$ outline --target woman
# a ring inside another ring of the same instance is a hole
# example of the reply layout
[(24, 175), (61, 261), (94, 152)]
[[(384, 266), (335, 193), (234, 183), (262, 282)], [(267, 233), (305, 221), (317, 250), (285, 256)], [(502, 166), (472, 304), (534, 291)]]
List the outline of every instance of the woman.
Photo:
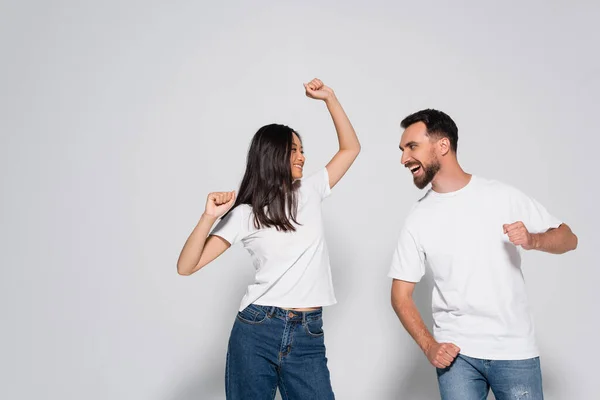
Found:
[[(228, 399), (273, 399), (278, 386), (283, 399), (334, 399), (327, 366), (322, 325), (322, 307), (336, 303), (332, 285), (328, 253), (323, 234), (321, 202), (347, 171), (359, 153), (360, 145), (354, 130), (332, 89), (315, 79), (304, 85), (308, 97), (324, 101), (333, 119), (339, 142), (339, 150), (323, 170), (303, 179), (305, 157), (299, 135), (287, 126), (272, 124), (260, 128), (252, 140), (248, 155), (246, 171), (236, 199), (235, 192), (210, 193), (202, 217), (183, 247), (177, 266), (180, 275), (190, 275), (214, 260), (233, 244), (241, 241), (251, 255), (256, 271), (255, 283), (248, 287), (232, 330), (228, 347), (226, 373), (226, 393)], [(212, 225), (222, 216), (221, 220), (209, 235)]]

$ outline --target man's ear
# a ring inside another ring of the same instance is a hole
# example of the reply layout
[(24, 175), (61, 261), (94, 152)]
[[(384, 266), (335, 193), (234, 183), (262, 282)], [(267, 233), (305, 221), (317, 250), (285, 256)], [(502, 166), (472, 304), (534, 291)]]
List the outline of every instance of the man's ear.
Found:
[(450, 140), (446, 137), (442, 137), (438, 142), (439, 149), (442, 156), (444, 156), (450, 152), (451, 148)]

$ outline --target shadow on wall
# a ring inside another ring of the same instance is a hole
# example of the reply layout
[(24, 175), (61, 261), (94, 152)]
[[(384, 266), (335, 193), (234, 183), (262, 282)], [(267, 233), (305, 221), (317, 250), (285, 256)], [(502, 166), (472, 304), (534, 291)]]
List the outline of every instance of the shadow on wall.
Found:
[[(224, 360), (225, 356), (219, 352), (218, 356), (222, 356), (223, 362), (218, 365), (207, 365), (203, 364), (201, 368), (193, 375), (189, 376), (188, 380), (178, 387), (175, 394), (171, 396), (167, 396), (166, 400), (196, 400), (200, 399), (207, 400), (220, 400), (225, 399), (224, 378), (225, 364)], [(200, 359), (203, 355), (197, 354)]]
[[(225, 368), (227, 344), (239, 304), (247, 286), (251, 282), (252, 266), (244, 253), (240, 250), (236, 256), (230, 257), (225, 261), (229, 265), (214, 265), (221, 270), (209, 279), (215, 279), (214, 285), (223, 285), (223, 281), (227, 280), (228, 289), (223, 291), (217, 300), (219, 307), (204, 307), (198, 312), (188, 317), (211, 322), (203, 328), (212, 331), (209, 339), (210, 343), (203, 342), (201, 346), (196, 348), (196, 354), (190, 355), (195, 361), (192, 367), (181, 372), (186, 375), (185, 379), (177, 378), (181, 383), (161, 397), (165, 400), (220, 400), (225, 399)], [(208, 335), (198, 332), (198, 340), (203, 341)], [(245, 272), (240, 272), (238, 268), (244, 268)], [(223, 310), (229, 310), (226, 316)]]
[[(207, 320), (211, 320), (212, 329), (222, 333), (212, 335), (209, 343), (205, 343), (200, 347), (195, 347), (196, 354), (190, 354), (190, 358), (194, 360), (193, 366), (186, 368), (184, 373), (187, 374), (183, 379), (179, 378), (180, 383), (169, 391), (166, 395), (162, 397), (165, 400), (195, 400), (199, 399), (208, 400), (216, 400), (225, 399), (225, 367), (227, 343), (229, 336), (229, 332), (233, 324), (235, 316), (228, 318), (224, 318), (222, 313), (212, 318), (208, 314), (200, 318)], [(231, 309), (230, 304), (225, 309)], [(197, 336), (202, 340), (200, 335)], [(198, 314), (193, 317), (198, 317)]]
[[(553, 400), (568, 399), (570, 396), (562, 391), (560, 387), (564, 386), (564, 379), (560, 378), (565, 376), (563, 372), (564, 366), (561, 364), (553, 361), (559, 361), (551, 357), (545, 358), (544, 355), (552, 352), (551, 348), (546, 351), (541, 348), (539, 348), (540, 352), (540, 360), (542, 373), (542, 377), (544, 396), (545, 400)], [(538, 332), (538, 337), (540, 332)], [(538, 344), (539, 346), (539, 339)]]
[[(407, 372), (405, 380), (401, 382), (393, 398), (400, 400), (406, 399), (415, 400), (431, 400), (440, 398), (435, 369), (429, 362), (424, 354), (417, 347), (413, 347), (413, 351), (408, 355), (413, 361), (413, 367)], [(427, 327), (432, 331), (433, 320), (431, 309), (431, 296), (433, 288), (433, 280), (429, 270), (425, 276), (415, 289), (414, 295), (414, 299), (417, 306)], [(540, 348), (544, 391), (544, 397), (548, 400), (556, 400), (566, 398), (560, 394), (560, 378), (561, 374), (556, 364), (545, 364), (543, 356), (544, 351)], [(487, 400), (496, 400), (491, 390)], [(395, 376), (391, 376), (388, 378), (391, 383), (398, 378)]]
[[(393, 399), (430, 400), (440, 398), (435, 369), (421, 351), (416, 345), (411, 347), (411, 351), (407, 355), (412, 361), (403, 381), (401, 381), (399, 386), (396, 391), (397, 395)], [(433, 321), (431, 307), (431, 299), (433, 287), (433, 280), (428, 269), (426, 274), (420, 282), (416, 285), (413, 297), (416, 305), (427, 327), (432, 330)], [(388, 381), (392, 382), (398, 378), (390, 376)]]

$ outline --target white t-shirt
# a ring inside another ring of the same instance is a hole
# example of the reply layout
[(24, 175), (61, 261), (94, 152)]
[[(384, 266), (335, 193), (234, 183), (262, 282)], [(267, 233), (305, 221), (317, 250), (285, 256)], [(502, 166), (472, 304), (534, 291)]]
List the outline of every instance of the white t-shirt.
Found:
[(332, 282), (328, 251), (324, 236), (321, 203), (331, 192), (327, 170), (326, 168), (302, 180), (298, 192), (298, 206), (296, 219), (300, 225), (295, 225), (296, 232), (277, 231), (275, 227), (256, 229), (254, 225), (254, 216), (251, 206), (246, 204), (240, 205), (233, 209), (225, 218), (220, 221), (211, 233), (223, 238), (232, 245), (240, 241), (250, 254), (256, 271), (254, 284), (249, 285), (240, 306), (240, 311), (252, 303), (260, 305), (275, 306), (282, 308), (299, 308), (325, 306), (336, 304)]
[(452, 342), (460, 348), (462, 354), (480, 359), (513, 360), (532, 358), (538, 356), (533, 323), (529, 309), (521, 263), (520, 248), (515, 247), (503, 231), (503, 225), (522, 221), (530, 233), (541, 233), (561, 225), (561, 221), (551, 216), (543, 206), (514, 188), (498, 182), (473, 176), (470, 182), (460, 190), (448, 193), (438, 193), (430, 189), (411, 211), (400, 234), (398, 245), (393, 257), (389, 277), (410, 282), (419, 282), (425, 272), (425, 264), (430, 267), (434, 281), (432, 300), (435, 339), (439, 342)]

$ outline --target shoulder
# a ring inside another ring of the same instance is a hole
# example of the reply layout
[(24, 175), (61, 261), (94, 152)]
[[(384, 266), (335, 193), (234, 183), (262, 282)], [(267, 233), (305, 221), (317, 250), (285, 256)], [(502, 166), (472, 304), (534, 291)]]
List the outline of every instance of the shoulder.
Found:
[(231, 220), (245, 220), (249, 218), (249, 216), (252, 212), (252, 207), (248, 204), (239, 204), (230, 210), (226, 216), (225, 215), (224, 219)]
[(479, 185), (481, 189), (491, 192), (493, 195), (509, 197), (510, 198), (522, 198), (527, 197), (525, 193), (516, 187), (507, 183), (496, 180), (490, 179), (478, 178)]
[(493, 179), (489, 179), (477, 176), (474, 176), (474, 185), (479, 195), (480, 194), (485, 194), (496, 197), (497, 196), (502, 198), (518, 196), (523, 194), (518, 189), (511, 185), (505, 183), (498, 180)]
[(431, 200), (430, 188), (424, 195), (413, 204), (405, 219), (404, 228), (410, 231), (416, 229), (419, 225), (423, 218), (427, 215), (426, 209), (428, 204)]
[(329, 177), (328, 172), (326, 167), (322, 168), (300, 180), (299, 191), (306, 193), (307, 197), (318, 196), (322, 200), (327, 197), (328, 197), (331, 192), (331, 189), (329, 185)]
[(312, 173), (305, 176), (300, 179), (300, 182), (302, 186), (310, 185), (314, 186), (319, 184), (329, 178), (328, 177), (328, 176), (326, 167), (323, 167)]

